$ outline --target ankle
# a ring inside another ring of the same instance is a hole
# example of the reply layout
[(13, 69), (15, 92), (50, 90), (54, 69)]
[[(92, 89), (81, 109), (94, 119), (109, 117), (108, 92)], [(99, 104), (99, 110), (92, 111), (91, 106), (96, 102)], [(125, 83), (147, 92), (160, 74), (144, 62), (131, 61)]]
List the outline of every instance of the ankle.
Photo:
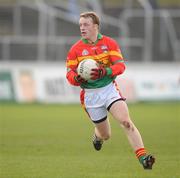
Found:
[(140, 163), (142, 163), (146, 155), (146, 151), (145, 148), (140, 148), (135, 151), (136, 156), (138, 159)]

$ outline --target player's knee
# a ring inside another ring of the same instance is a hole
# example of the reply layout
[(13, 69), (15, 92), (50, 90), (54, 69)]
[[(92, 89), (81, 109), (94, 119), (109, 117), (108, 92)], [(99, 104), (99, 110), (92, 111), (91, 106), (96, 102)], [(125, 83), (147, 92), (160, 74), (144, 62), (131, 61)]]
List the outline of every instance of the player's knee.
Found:
[(125, 129), (129, 130), (131, 130), (129, 129), (134, 130), (134, 128), (132, 122), (128, 121), (122, 121), (121, 124)]
[(107, 133), (103, 133), (102, 136), (103, 140), (107, 140), (111, 137), (111, 133), (109, 132)]
[(130, 129), (131, 125), (129, 121), (123, 121), (122, 124), (125, 128)]

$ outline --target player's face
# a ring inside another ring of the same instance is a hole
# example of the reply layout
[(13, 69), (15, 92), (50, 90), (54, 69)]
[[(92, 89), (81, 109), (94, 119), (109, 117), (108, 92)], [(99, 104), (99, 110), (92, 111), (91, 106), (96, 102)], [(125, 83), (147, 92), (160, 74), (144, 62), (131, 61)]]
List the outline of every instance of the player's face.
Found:
[(81, 17), (79, 21), (80, 30), (81, 34), (82, 37), (86, 39), (91, 40), (95, 38), (96, 38), (98, 28), (97, 25), (98, 24), (94, 24), (91, 18), (87, 18)]

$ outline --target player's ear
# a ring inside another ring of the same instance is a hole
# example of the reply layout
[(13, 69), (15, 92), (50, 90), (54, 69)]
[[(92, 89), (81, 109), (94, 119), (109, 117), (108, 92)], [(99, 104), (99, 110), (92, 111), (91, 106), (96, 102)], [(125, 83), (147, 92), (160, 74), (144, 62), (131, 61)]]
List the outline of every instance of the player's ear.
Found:
[(99, 29), (99, 25), (98, 24), (94, 24), (94, 26), (98, 31)]

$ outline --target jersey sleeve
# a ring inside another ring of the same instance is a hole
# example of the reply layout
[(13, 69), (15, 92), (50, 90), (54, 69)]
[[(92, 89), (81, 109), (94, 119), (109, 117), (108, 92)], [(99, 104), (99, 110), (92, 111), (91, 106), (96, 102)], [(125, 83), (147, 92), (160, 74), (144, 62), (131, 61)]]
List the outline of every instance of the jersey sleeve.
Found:
[(119, 46), (116, 41), (110, 38), (109, 43), (109, 53), (110, 59), (109, 59), (112, 65), (110, 66), (111, 72), (110, 72), (112, 77), (122, 74), (125, 70), (125, 65), (123, 57)]
[(75, 80), (75, 76), (76, 78), (77, 76), (78, 75), (76, 71), (78, 64), (78, 62), (75, 50), (71, 49), (68, 53), (66, 61), (66, 66), (67, 70), (66, 77), (68, 81), (71, 85), (78, 86), (80, 86), (80, 83)]

